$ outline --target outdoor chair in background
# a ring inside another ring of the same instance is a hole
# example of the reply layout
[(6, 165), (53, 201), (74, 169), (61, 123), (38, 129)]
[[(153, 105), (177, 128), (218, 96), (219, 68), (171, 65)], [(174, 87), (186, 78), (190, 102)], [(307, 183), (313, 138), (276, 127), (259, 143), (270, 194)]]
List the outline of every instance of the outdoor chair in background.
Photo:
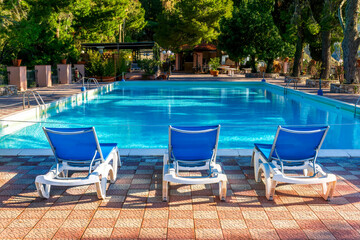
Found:
[[(112, 184), (116, 181), (118, 164), (121, 166), (120, 157), (116, 143), (99, 143), (97, 137), (94, 127), (86, 128), (47, 128), (43, 128), (51, 147), (55, 158), (55, 163), (47, 174), (37, 176), (35, 182), (38, 194), (43, 198), (49, 198), (51, 186), (78, 186), (82, 185), (95, 184), (98, 198), (103, 200), (106, 195), (106, 188), (108, 176)], [(69, 171), (87, 171), (87, 176), (83, 177), (69, 177)]]
[[(163, 180), (162, 193), (164, 201), (168, 201), (169, 187), (169, 182), (184, 184), (208, 184), (219, 183), (219, 195), (221, 200), (225, 200), (227, 188), (227, 178), (220, 165), (216, 163), (216, 157), (219, 137), (220, 125), (215, 126), (184, 127), (169, 126), (169, 140), (168, 153), (164, 155), (163, 162)], [(205, 169), (209, 174), (205, 176), (181, 176), (179, 171), (202, 171)]]
[[(254, 167), (255, 180), (259, 183), (262, 179), (262, 173), (264, 173), (264, 180), (267, 200), (272, 200), (275, 192), (275, 188), (278, 182), (296, 184), (322, 184), (322, 197), (326, 200), (331, 199), (337, 182), (335, 174), (326, 174), (316, 162), (319, 151), (329, 128), (328, 126), (318, 127), (285, 127), (279, 126), (277, 130), (273, 144), (256, 144), (253, 151), (252, 164)], [(286, 175), (284, 170), (302, 170), (304, 175)]]

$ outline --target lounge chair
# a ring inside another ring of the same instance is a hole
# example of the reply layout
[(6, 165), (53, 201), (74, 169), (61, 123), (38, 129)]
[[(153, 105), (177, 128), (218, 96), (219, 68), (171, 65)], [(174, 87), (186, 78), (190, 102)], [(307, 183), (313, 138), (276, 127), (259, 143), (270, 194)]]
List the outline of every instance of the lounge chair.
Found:
[[(168, 201), (169, 182), (184, 184), (208, 184), (219, 183), (219, 194), (221, 200), (225, 200), (227, 188), (227, 178), (219, 164), (216, 164), (216, 157), (220, 127), (220, 125), (214, 126), (190, 127), (177, 127), (169, 126), (169, 140), (168, 153), (164, 155), (163, 162), (163, 201)], [(178, 172), (183, 171), (195, 171), (208, 170), (208, 176), (180, 176)]]
[[(277, 130), (273, 144), (256, 144), (253, 151), (252, 164), (254, 167), (255, 181), (260, 182), (262, 178), (262, 173), (264, 173), (265, 180), (266, 198), (272, 200), (275, 192), (275, 188), (278, 182), (282, 182), (296, 184), (322, 184), (322, 197), (326, 200), (331, 200), (336, 184), (336, 176), (333, 174), (326, 174), (316, 162), (317, 156), (329, 128), (328, 126), (320, 127), (285, 127), (279, 126)], [(302, 170), (304, 175), (297, 175), (293, 176), (285, 175), (285, 170)]]
[[(50, 144), (55, 157), (55, 163), (47, 174), (37, 176), (35, 182), (38, 194), (43, 198), (49, 198), (51, 186), (75, 186), (91, 184), (95, 184), (98, 198), (103, 200), (106, 196), (106, 192), (107, 178), (110, 177), (111, 183), (115, 182), (117, 175), (117, 169), (121, 162), (116, 143), (99, 143), (97, 137), (94, 127), (88, 128), (44, 128), (43, 129)], [(69, 177), (68, 171), (86, 171), (89, 173), (84, 177)]]

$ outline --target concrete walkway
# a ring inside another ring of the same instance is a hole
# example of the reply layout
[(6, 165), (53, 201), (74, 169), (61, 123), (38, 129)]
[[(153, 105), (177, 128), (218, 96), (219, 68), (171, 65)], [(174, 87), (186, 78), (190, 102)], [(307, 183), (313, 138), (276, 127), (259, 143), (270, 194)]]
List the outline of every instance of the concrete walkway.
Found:
[[(235, 82), (246, 81), (260, 81), (260, 78), (246, 78), (241, 74), (235, 75), (232, 77), (225, 74), (220, 74), (219, 77), (214, 77), (208, 74), (193, 74), (173, 73), (170, 78), (170, 81), (231, 81)], [(57, 100), (61, 98), (70, 96), (77, 93), (81, 92), (81, 84), (69, 84), (67, 85), (56, 85), (52, 87), (42, 88), (37, 88), (31, 89), (38, 91), (42, 97), (46, 104), (47, 103)], [(20, 111), (23, 111), (22, 100), (22, 93), (14, 96), (0, 96), (0, 119)], [(330, 93), (328, 89), (323, 89), (325, 98), (326, 97), (338, 100), (353, 104), (356, 102), (359, 97), (360, 96), (355, 94), (337, 93)], [(284, 77), (280, 77), (279, 79), (266, 79), (268, 83), (277, 84), (275, 85), (285, 86)], [(316, 94), (318, 89), (308, 88), (300, 84), (298, 86), (298, 90), (314, 94)], [(31, 107), (36, 106), (36, 101), (32, 98), (30, 98)]]

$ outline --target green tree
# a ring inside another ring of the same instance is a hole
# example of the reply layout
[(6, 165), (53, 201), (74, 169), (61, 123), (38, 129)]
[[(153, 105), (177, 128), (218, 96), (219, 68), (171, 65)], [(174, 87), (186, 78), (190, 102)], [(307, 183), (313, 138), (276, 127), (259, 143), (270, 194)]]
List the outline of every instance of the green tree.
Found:
[(295, 44), (296, 48), (294, 59), (293, 72), (293, 77), (299, 77), (302, 65), (303, 53), (303, 48), (305, 43), (309, 42), (308, 37), (313, 36), (318, 34), (320, 30), (320, 26), (319, 25), (314, 18), (313, 15), (310, 3), (308, 0), (293, 0), (291, 1), (275, 0), (275, 5), (273, 13), (274, 22), (277, 26), (280, 31), (282, 38), (286, 41), (292, 44)]
[(316, 35), (312, 35), (308, 36), (311, 55), (312, 58), (317, 61), (321, 61), (321, 70), (320, 77), (323, 79), (329, 79), (330, 75), (331, 51), (331, 46), (336, 42), (341, 41), (342, 35), (341, 29), (337, 19), (337, 9), (340, 3), (340, 0), (310, 0), (310, 4), (314, 18), (319, 23), (320, 27), (320, 32)]
[(282, 40), (278, 30), (274, 24), (271, 13), (273, 6), (273, 0), (251, 0), (249, 1), (240, 1), (238, 5), (233, 8), (232, 18), (223, 18), (220, 23), (221, 28), (221, 33), (219, 37), (219, 48), (226, 51), (233, 60), (238, 61), (243, 58), (250, 56), (252, 69), (256, 72), (255, 63), (255, 59), (264, 60), (267, 64), (266, 72), (271, 72), (273, 64), (273, 60), (278, 57), (292, 55), (293, 53), (291, 45), (283, 41)]
[(1, 63), (10, 64), (11, 55), (18, 55), (28, 67), (37, 64), (53, 64), (58, 62), (62, 58), (68, 58), (72, 61), (76, 61), (80, 53), (80, 43), (85, 42), (116, 42), (120, 34), (119, 30), (119, 26), (126, 22), (125, 34), (128, 41), (140, 30), (145, 26), (144, 12), (139, 1), (125, 0), (66, 0), (62, 1), (50, 0), (6, 0), (1, 3), (0, 14), (1, 12), (1, 24), (6, 27), (0, 29), (1, 42), (1, 52), (0, 56), (5, 56), (0, 59)]
[(154, 38), (163, 48), (179, 49), (179, 47), (185, 44), (192, 46), (205, 42), (210, 42), (216, 40), (219, 34), (219, 24), (221, 17), (230, 17), (232, 9), (232, 0), (200, 0), (196, 1), (190, 0), (183, 0), (181, 1), (176, 1), (173, 6), (164, 9), (158, 17), (158, 26), (156, 29)]
[[(359, 83), (359, 77), (356, 72), (358, 51), (360, 43), (360, 39), (358, 29), (358, 23), (360, 0), (346, 0), (348, 1), (343, 0), (339, 8), (339, 13), (340, 23), (343, 29), (344, 33), (344, 37), (342, 43), (343, 55), (344, 61), (344, 65), (345, 83), (349, 84), (354, 83)], [(342, 7), (346, 2), (345, 15), (345, 23), (342, 17)]]

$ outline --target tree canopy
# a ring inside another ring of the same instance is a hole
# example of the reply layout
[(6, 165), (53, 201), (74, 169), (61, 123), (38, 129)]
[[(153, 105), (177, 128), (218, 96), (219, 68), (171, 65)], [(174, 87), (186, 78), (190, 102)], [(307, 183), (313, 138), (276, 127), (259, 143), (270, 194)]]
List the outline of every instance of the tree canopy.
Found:
[[(227, 52), (231, 59), (239, 61), (241, 59), (249, 56), (253, 59), (264, 60), (267, 64), (268, 68), (267, 71), (271, 71), (272, 61), (278, 57), (289, 56), (293, 56), (293, 49), (291, 45), (281, 40), (281, 37), (279, 31), (274, 24), (271, 13), (273, 9), (273, 0), (254, 0), (252, 1), (240, 1), (238, 5), (234, 6), (231, 18), (222, 18), (220, 25), (221, 33), (219, 37), (219, 47)], [(253, 62), (253, 71), (255, 67)]]
[(220, 33), (220, 29), (219, 22), (222, 17), (230, 17), (232, 9), (232, 0), (200, 0), (196, 1), (190, 0), (183, 0), (181, 1), (177, 1), (173, 6), (164, 8), (162, 12), (158, 17), (158, 24), (154, 38), (159, 44), (165, 48), (178, 49), (185, 44), (192, 46), (205, 42), (210, 42), (215, 41)]

